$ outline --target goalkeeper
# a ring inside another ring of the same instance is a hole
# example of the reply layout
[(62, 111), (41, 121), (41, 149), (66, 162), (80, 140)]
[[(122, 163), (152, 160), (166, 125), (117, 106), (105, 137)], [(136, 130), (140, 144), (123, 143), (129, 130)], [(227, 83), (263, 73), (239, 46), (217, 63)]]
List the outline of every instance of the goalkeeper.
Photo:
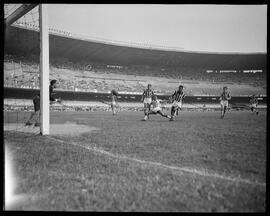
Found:
[[(34, 112), (33, 112), (28, 120), (25, 125), (28, 126), (32, 125), (36, 126), (40, 126), (40, 114), (41, 116), (40, 109), (40, 94), (37, 94), (33, 99), (34, 108)], [(57, 102), (61, 104), (62, 102), (61, 98), (60, 97), (58, 98), (55, 97), (55, 93), (53, 93), (54, 88), (57, 88), (57, 80), (51, 80), (49, 88), (49, 96), (50, 104)]]

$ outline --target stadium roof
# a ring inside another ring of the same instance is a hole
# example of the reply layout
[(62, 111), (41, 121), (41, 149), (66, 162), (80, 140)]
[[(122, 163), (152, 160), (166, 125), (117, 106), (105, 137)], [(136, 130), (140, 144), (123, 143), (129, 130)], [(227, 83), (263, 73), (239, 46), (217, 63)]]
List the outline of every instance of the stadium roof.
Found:
[[(75, 37), (66, 33), (61, 33), (54, 31), (50, 31), (50, 57), (60, 57), (74, 60), (94, 62), (99, 61), (107, 64), (128, 65), (149, 65), (163, 67), (188, 67), (214, 69), (246, 69), (250, 70), (255, 69), (266, 69), (267, 55), (266, 53), (252, 53), (248, 54), (234, 53), (216, 53), (200, 52), (177, 50), (153, 47), (153, 48), (142, 46), (135, 46), (127, 44), (116, 44), (111, 42), (91, 40), (88, 39)], [(8, 28), (5, 37), (5, 53), (27, 55), (32, 54), (39, 55), (39, 35), (37, 31), (32, 28), (28, 28), (14, 25)]]

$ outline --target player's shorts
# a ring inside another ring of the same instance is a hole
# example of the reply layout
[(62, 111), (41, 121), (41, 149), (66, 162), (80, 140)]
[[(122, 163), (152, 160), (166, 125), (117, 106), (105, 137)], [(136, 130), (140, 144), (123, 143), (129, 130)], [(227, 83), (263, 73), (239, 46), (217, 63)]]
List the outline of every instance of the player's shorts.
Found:
[(111, 106), (115, 106), (116, 104), (116, 102), (114, 100), (111, 104)]
[(144, 102), (143, 100), (144, 104), (151, 104), (152, 100), (152, 98), (144, 98)]
[(223, 106), (224, 108), (224, 106), (228, 107), (228, 100), (221, 100), (220, 102), (221, 106)]
[(255, 104), (251, 104), (250, 107), (252, 108), (256, 108), (257, 106), (256, 102)]
[(174, 107), (175, 107), (179, 108), (177, 107), (182, 108), (182, 102), (180, 101), (181, 102), (175, 101), (172, 103), (173, 108)]
[(156, 107), (154, 108), (150, 111), (157, 112), (162, 110), (162, 108), (160, 107)]

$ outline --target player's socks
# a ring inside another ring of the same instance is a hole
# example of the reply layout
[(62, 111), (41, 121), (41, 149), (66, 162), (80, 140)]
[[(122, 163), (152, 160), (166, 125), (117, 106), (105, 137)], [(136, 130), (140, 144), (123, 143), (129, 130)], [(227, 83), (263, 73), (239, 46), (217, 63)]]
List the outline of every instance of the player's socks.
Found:
[(175, 107), (172, 107), (171, 110), (171, 116), (174, 116), (175, 114)]

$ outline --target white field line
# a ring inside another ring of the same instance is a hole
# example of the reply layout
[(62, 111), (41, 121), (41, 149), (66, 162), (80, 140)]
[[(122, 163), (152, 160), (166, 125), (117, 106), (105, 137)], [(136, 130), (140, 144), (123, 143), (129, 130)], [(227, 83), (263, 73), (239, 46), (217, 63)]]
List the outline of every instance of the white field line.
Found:
[(221, 179), (231, 181), (238, 183), (244, 183), (266, 187), (266, 183), (254, 181), (251, 181), (247, 179), (240, 178), (240, 177), (236, 178), (228, 176), (221, 175), (216, 173), (210, 173), (209, 171), (205, 170), (198, 170), (193, 168), (185, 167), (179, 167), (167, 165), (157, 162), (147, 161), (122, 155), (111, 153), (100, 148), (93, 147), (80, 145), (81, 144), (65, 141), (52, 137), (48, 136), (47, 138), (63, 143), (75, 146), (78, 146), (86, 149), (92, 151), (112, 157), (117, 159), (128, 160), (143, 164), (149, 164), (147, 165), (157, 166), (162, 168), (176, 171), (181, 172), (186, 172), (199, 175), (206, 177), (212, 177)]

